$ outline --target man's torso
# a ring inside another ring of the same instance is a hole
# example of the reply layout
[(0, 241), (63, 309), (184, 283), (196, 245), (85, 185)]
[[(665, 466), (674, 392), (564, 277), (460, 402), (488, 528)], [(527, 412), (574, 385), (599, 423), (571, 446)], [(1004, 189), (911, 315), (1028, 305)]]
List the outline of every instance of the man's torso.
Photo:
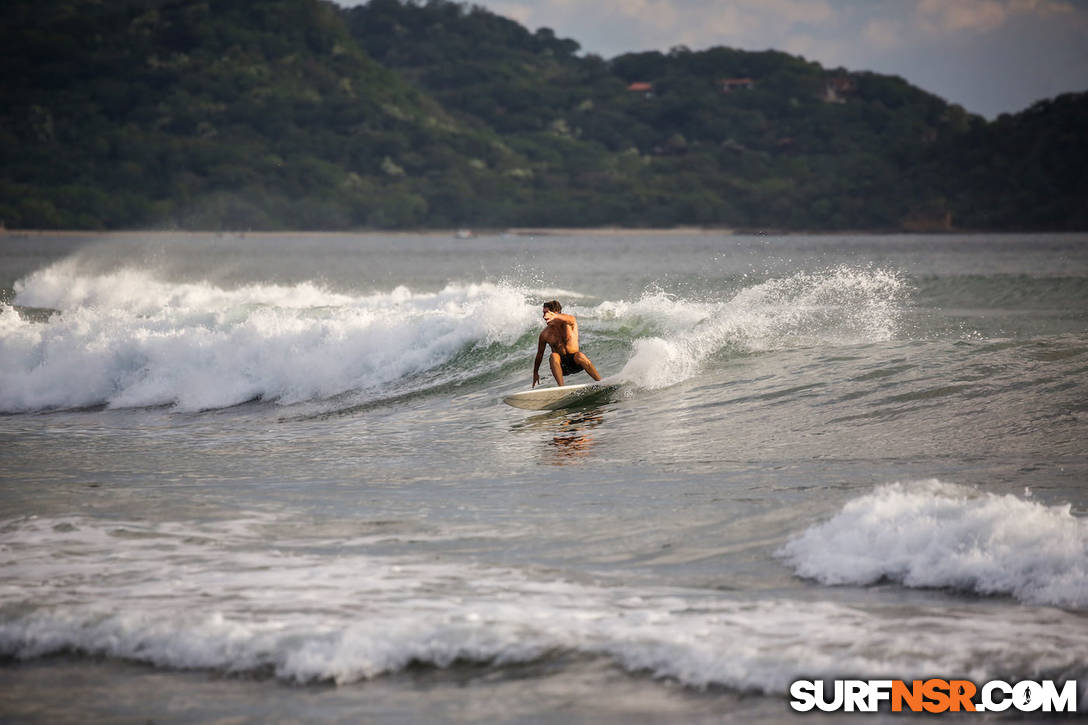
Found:
[(560, 354), (571, 354), (579, 352), (577, 323), (567, 324), (560, 322), (549, 323), (541, 334), (541, 338), (550, 345), (553, 351)]

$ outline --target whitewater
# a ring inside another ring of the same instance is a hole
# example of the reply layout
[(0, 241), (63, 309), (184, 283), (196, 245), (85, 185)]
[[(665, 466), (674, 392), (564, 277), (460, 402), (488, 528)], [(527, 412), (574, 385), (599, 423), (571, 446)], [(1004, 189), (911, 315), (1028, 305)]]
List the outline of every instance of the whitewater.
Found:
[[(0, 319), (0, 355), (6, 364), (0, 378), (0, 411), (15, 412), (97, 406), (134, 407), (169, 405), (185, 412), (221, 408), (261, 399), (287, 404), (365, 391), (378, 395), (405, 382), (432, 374), (458, 357), (493, 346), (489, 359), (450, 372), (450, 376), (481, 375), (524, 353), (518, 341), (531, 334), (537, 318), (535, 302), (549, 292), (502, 283), (452, 284), (436, 292), (414, 292), (404, 284), (386, 292), (348, 296), (309, 282), (289, 286), (250, 284), (229, 290), (206, 282), (171, 284), (139, 269), (126, 268), (106, 274), (86, 276), (75, 262), (67, 260), (36, 272), (14, 284), (14, 304), (54, 312), (44, 321), (18, 314), (11, 304)], [(691, 378), (707, 358), (727, 345), (750, 351), (791, 345), (889, 340), (896, 323), (896, 302), (904, 282), (885, 270), (842, 267), (817, 273), (803, 273), (754, 285), (722, 300), (687, 301), (653, 289), (632, 302), (606, 301), (578, 312), (619, 332), (634, 325), (646, 333), (634, 339), (634, 354), (620, 372), (620, 378), (645, 387), (661, 387)]]
[[(793, 721), (785, 702), (789, 683), (801, 677), (1077, 679), (1088, 703), (1088, 409), (1088, 238), (1081, 235), (972, 237), (739, 237), (725, 234), (576, 236), (131, 234), (0, 236), (0, 691), (0, 715), (11, 721), (249, 719), (559, 722)], [(582, 408), (535, 415), (501, 405), (502, 396), (529, 387), (542, 303), (553, 298), (579, 319), (583, 349), (619, 388)], [(75, 696), (58, 702), (57, 679), (74, 683)]]

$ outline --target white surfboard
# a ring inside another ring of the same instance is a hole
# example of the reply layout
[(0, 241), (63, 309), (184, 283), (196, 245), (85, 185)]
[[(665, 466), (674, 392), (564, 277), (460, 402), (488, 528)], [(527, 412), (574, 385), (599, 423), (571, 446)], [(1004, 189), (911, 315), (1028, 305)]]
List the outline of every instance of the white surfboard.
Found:
[(615, 383), (594, 382), (585, 384), (547, 387), (541, 387), (512, 394), (502, 398), (505, 403), (514, 407), (529, 410), (554, 410), (572, 406), (618, 387)]

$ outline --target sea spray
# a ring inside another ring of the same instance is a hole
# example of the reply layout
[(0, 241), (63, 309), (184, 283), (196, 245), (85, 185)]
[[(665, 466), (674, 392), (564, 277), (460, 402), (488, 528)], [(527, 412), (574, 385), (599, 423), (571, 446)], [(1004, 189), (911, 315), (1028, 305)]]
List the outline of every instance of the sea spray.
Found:
[(880, 268), (841, 266), (819, 272), (800, 272), (786, 278), (773, 279), (745, 287), (723, 301), (683, 301), (656, 290), (631, 303), (606, 301), (597, 307), (596, 314), (605, 318), (631, 318), (645, 321), (657, 328), (657, 334), (635, 341), (633, 354), (618, 377), (643, 387), (660, 388), (694, 376), (708, 359), (728, 347), (747, 352), (826, 344), (856, 344), (885, 341), (895, 336), (908, 288), (900, 274)]
[[(332, 292), (315, 283), (305, 282), (296, 285), (250, 284), (231, 289), (204, 282), (175, 282), (162, 279), (146, 269), (125, 267), (106, 273), (87, 273), (76, 258), (69, 258), (37, 271), (15, 283), (16, 303), (26, 306), (68, 311), (84, 308), (130, 312), (136, 314), (154, 315), (164, 310), (189, 310), (195, 312), (218, 312), (254, 305), (293, 309), (330, 307), (352, 304), (354, 297)], [(395, 301), (398, 297), (398, 291), (385, 295), (386, 300)]]

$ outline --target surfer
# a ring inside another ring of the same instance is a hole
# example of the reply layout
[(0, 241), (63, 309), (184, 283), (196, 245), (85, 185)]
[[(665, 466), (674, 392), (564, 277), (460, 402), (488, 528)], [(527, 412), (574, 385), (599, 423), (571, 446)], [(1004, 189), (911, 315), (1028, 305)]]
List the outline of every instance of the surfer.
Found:
[(547, 325), (539, 335), (538, 347), (533, 368), (533, 387), (540, 382), (539, 368), (543, 358), (546, 345), (550, 345), (552, 351), (549, 362), (551, 371), (558, 385), (564, 386), (564, 376), (586, 371), (594, 380), (599, 381), (601, 377), (590, 360), (579, 348), (578, 323), (573, 315), (563, 314), (561, 305), (556, 299), (543, 304), (543, 317)]

